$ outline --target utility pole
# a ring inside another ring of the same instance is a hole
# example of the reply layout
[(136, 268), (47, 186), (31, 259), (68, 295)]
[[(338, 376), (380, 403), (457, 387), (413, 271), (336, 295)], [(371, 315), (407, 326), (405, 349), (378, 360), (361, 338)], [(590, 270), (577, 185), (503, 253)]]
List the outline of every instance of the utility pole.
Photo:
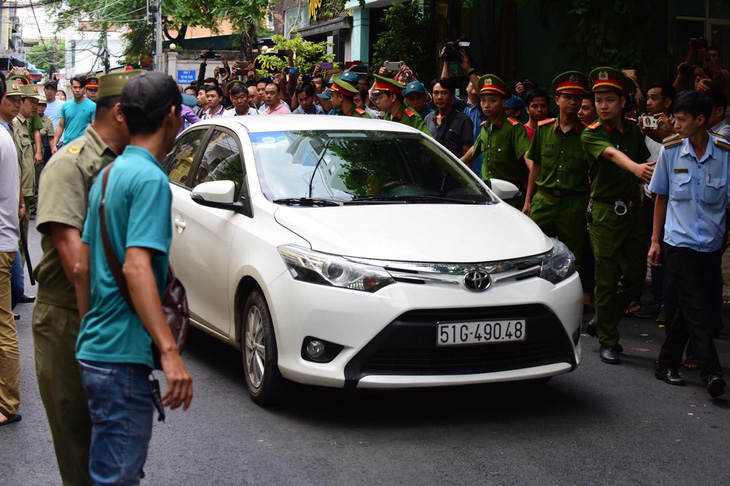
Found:
[(163, 71), (162, 66), (163, 37), (162, 30), (162, 19), (161, 6), (162, 0), (155, 0), (156, 9), (155, 14), (155, 37), (156, 41), (155, 50), (155, 69), (159, 71)]

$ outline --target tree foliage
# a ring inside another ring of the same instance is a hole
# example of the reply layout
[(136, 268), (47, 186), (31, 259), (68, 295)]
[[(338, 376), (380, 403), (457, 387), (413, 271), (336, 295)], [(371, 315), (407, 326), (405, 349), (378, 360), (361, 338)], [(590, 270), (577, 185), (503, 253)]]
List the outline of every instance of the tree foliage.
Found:
[[(293, 65), (299, 69), (301, 73), (311, 73), (316, 65), (321, 62), (328, 62), (333, 60), (336, 55), (327, 53), (327, 48), (333, 44), (325, 42), (316, 43), (305, 40), (301, 35), (297, 34), (294, 38), (290, 39), (283, 36), (276, 35), (271, 38), (275, 43), (274, 50), (283, 51), (292, 51), (293, 55)], [(279, 71), (285, 66), (285, 62), (277, 56), (269, 55), (264, 55), (262, 60), (269, 62), (273, 69)]]
[(403, 61), (416, 73), (416, 77), (429, 71), (430, 59), (427, 50), (429, 42), (422, 42), (425, 33), (430, 32), (428, 12), (421, 9), (418, 1), (411, 1), (406, 3), (394, 3), (386, 10), (381, 22), (385, 28), (373, 46), (373, 53), (372, 66), (376, 67), (387, 61)]
[[(257, 30), (269, 4), (279, 0), (165, 0), (162, 4), (162, 12), (168, 37), (183, 46), (185, 28), (199, 26), (218, 32), (220, 21), (225, 20), (229, 22), (234, 32), (240, 33), (242, 49), (250, 51), (250, 43), (255, 39)], [(50, 8), (54, 10), (58, 18), (57, 30), (78, 25), (79, 20), (88, 21), (96, 28), (103, 30), (113, 27), (126, 32), (127, 46), (125, 53), (130, 55), (147, 54), (153, 51), (154, 39), (154, 27), (147, 17), (147, 0), (100, 0), (93, 2), (86, 0), (67, 0), (52, 3)], [(179, 39), (171, 36), (170, 32), (182, 34)]]
[[(665, 61), (658, 56), (651, 36), (653, 15), (650, 0), (615, 0), (611, 2), (600, 0), (542, 0), (542, 13), (559, 11), (564, 13), (568, 23), (561, 45), (570, 53), (566, 65), (586, 71), (597, 65), (608, 65), (618, 67), (632, 67), (640, 69)], [(635, 35), (640, 31), (647, 35)]]
[(49, 72), (52, 64), (55, 62), (57, 71), (65, 67), (65, 40), (58, 42), (48, 42), (41, 44), (34, 45), (27, 53), (27, 60), (34, 65), (40, 70), (45, 73)]

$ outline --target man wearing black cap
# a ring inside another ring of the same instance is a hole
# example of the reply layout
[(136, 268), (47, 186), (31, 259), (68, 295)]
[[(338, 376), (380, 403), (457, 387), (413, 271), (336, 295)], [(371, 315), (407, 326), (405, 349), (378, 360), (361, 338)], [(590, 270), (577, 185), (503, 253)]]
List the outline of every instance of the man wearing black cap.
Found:
[[(177, 133), (182, 124), (181, 111), (182, 97), (174, 80), (164, 73), (147, 71), (127, 82), (122, 92), (121, 108), (130, 131), (130, 143), (112, 166), (101, 173), (91, 190), (79, 257), (74, 270), (79, 313), (83, 316), (76, 347), (76, 354), (91, 416), (103, 416), (107, 419), (93, 424), (89, 466), (93, 484), (136, 484), (142, 473), (152, 432), (153, 404), (148, 377), (154, 365), (151, 347), (153, 342), (159, 350), (161, 364), (167, 383), (167, 389), (161, 400), (164, 406), (188, 408), (192, 397), (192, 379), (180, 356), (174, 339), (165, 319), (160, 301), (168, 274), (169, 250), (172, 238), (171, 203), (172, 198), (168, 177), (160, 163), (172, 148)], [(103, 245), (99, 215), (103, 189), (104, 195), (105, 228), (109, 239), (111, 258), (117, 259), (133, 306), (128, 304), (110, 267)]]
[(40, 180), (37, 228), (42, 235), (41, 245), (44, 253), (35, 270), (35, 277), (38, 282), (38, 292), (32, 322), (38, 384), (52, 434), (56, 456), (63, 483), (77, 485), (91, 484), (88, 468), (91, 433), (91, 423), (75, 355), (75, 347), (80, 323), (73, 281), (73, 269), (81, 247), (81, 236), (87, 212), (89, 190), (98, 173), (121, 153), (129, 141), (129, 134), (120, 103), (122, 89), (125, 83), (141, 71), (122, 71), (100, 77), (95, 120), (87, 128), (83, 135), (62, 148), (48, 163)]

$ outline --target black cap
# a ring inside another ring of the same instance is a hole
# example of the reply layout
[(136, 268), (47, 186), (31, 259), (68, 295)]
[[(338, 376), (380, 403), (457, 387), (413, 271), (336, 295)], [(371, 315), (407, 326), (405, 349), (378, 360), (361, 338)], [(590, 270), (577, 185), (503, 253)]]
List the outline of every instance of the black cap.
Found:
[(57, 85), (58, 85), (57, 81), (53, 80), (48, 80), (44, 83), (44, 87), (51, 86), (55, 89), (57, 90)]
[(129, 80), (123, 88), (121, 104), (122, 110), (127, 116), (131, 115), (135, 118), (145, 118), (149, 120), (154, 120), (163, 115), (173, 106), (181, 107), (182, 97), (177, 85), (171, 76), (158, 71), (146, 71)]

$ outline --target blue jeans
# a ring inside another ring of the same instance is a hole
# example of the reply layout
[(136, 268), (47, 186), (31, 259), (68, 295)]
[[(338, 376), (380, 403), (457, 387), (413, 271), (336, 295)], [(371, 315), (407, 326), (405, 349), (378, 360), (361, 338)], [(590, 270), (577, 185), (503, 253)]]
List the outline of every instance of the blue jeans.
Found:
[(105, 363), (78, 360), (82, 382), (88, 401), (92, 427), (89, 468), (91, 477), (94, 485), (138, 485), (143, 474), (142, 469), (145, 462), (152, 431), (153, 413), (153, 404), (150, 392), (148, 378), (151, 368), (138, 364), (127, 364)]
[(20, 299), (24, 294), (24, 275), (20, 251), (18, 249), (15, 259), (11, 268), (11, 309), (14, 309)]

